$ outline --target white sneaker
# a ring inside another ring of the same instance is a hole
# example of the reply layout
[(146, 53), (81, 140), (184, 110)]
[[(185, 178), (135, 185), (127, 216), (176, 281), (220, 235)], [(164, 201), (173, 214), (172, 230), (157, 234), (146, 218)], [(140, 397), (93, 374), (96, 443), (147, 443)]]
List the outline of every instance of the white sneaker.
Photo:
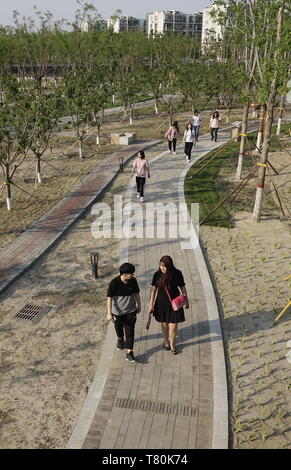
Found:
[(173, 151), (169, 150), (169, 154), (172, 154), (172, 152)]
[(137, 193), (136, 196), (138, 199), (140, 197), (140, 193)]
[(140, 197), (140, 201), (143, 202), (144, 201), (144, 197)]
[(174, 155), (176, 155), (176, 152), (173, 152)]
[(189, 163), (190, 161), (190, 159), (188, 157), (186, 160), (186, 163)]

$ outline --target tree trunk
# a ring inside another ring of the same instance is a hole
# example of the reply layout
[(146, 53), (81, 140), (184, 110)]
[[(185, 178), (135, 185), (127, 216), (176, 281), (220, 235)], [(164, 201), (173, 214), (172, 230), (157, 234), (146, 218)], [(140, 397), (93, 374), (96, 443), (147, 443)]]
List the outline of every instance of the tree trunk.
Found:
[[(278, 78), (278, 71), (275, 66), (274, 72), (272, 83), (267, 105), (267, 117), (265, 127), (265, 132), (262, 150), (261, 161), (259, 165), (259, 171), (257, 189), (255, 203), (254, 207), (253, 216), (258, 223), (261, 219), (261, 213), (263, 201), (263, 192), (264, 186), (267, 161), (271, 135), (272, 129), (274, 106), (275, 101), (278, 87), (279, 83)], [(281, 38), (281, 34), (283, 19), (283, 13), (285, 5), (285, 2), (283, 2), (278, 11), (277, 20), (277, 27), (276, 42), (278, 46)], [(274, 57), (274, 62), (276, 66), (277, 63), (279, 50), (277, 45), (277, 47), (275, 50)]]
[(7, 196), (6, 201), (7, 205), (7, 209), (9, 212), (12, 208), (11, 191), (11, 183), (6, 183), (7, 189)]
[(231, 111), (232, 110), (228, 109), (226, 120), (226, 123), (229, 123), (230, 121), (230, 117)]
[(244, 151), (248, 121), (248, 114), (249, 102), (244, 105), (243, 117), (242, 128), (241, 136), (239, 153), (237, 169), (236, 175), (236, 179), (239, 180), (242, 178), (243, 160), (245, 154)]
[(156, 98), (155, 103), (155, 112), (157, 116), (158, 113), (158, 101)]
[(277, 127), (276, 135), (280, 135), (281, 129), (282, 120), (283, 116), (284, 108), (285, 97), (283, 95), (280, 102), (280, 107), (278, 120)]
[(132, 125), (133, 124), (132, 113), (132, 109), (130, 109), (129, 114), (129, 124)]
[(99, 146), (100, 146), (100, 125), (97, 126), (97, 130), (96, 145)]
[(6, 175), (6, 182), (5, 180), (6, 187), (6, 192), (7, 194), (6, 199), (7, 209), (9, 212), (12, 208), (11, 188), (11, 185), (9, 173), (9, 167), (7, 164), (5, 169)]
[(41, 184), (42, 183), (41, 172), (40, 158), (41, 157), (37, 156), (36, 169), (36, 179), (37, 183)]
[(264, 129), (264, 125), (266, 117), (266, 105), (262, 105), (264, 106), (261, 106), (260, 119), (260, 124), (257, 136), (256, 149), (255, 153), (256, 152), (258, 155), (261, 151), (261, 148), (263, 139)]
[(83, 159), (83, 140), (81, 137), (79, 140), (79, 155), (81, 162)]
[(268, 114), (266, 122), (264, 138), (262, 149), (261, 160), (259, 164), (259, 171), (255, 204), (253, 214), (253, 216), (258, 223), (261, 218), (261, 212), (263, 201), (263, 194), (265, 181), (266, 167), (272, 129), (273, 115), (273, 103), (268, 108)]
[(112, 103), (115, 104), (115, 94), (113, 94), (112, 97)]

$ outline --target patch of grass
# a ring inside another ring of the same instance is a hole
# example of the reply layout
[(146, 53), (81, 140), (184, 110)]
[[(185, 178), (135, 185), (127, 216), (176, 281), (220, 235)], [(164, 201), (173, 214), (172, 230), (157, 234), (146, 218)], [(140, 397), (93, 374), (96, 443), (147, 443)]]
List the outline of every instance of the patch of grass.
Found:
[[(204, 219), (218, 204), (226, 196), (231, 192), (238, 183), (234, 180), (237, 164), (237, 157), (239, 149), (239, 143), (235, 142), (220, 152), (208, 165), (197, 173), (192, 179), (188, 178), (192, 176), (202, 165), (199, 161), (192, 166), (187, 174), (184, 188), (186, 201), (188, 204), (195, 203), (200, 203), (200, 221)], [(231, 204), (227, 201), (212, 214), (205, 223), (205, 225), (232, 228), (231, 213), (238, 211), (252, 211), (255, 198), (255, 185), (251, 182), (257, 180), (254, 175), (235, 200), (234, 204)], [(248, 134), (248, 143), (245, 148), (246, 154), (244, 158), (243, 169), (243, 177), (245, 177), (251, 170), (258, 157), (254, 157), (254, 161), (248, 153), (250, 148), (254, 150), (256, 142), (256, 132)], [(277, 210), (277, 206), (274, 202), (272, 198), (266, 198), (263, 210), (264, 215), (269, 215)], [(282, 149), (275, 136), (271, 139), (270, 152), (277, 151)], [(282, 135), (287, 134), (289, 128), (289, 124), (282, 125)], [(213, 155), (212, 151), (209, 156)]]
[[(200, 203), (200, 220), (207, 216), (221, 200), (221, 196), (218, 192), (216, 178), (219, 171), (226, 161), (232, 158), (237, 151), (238, 147), (238, 143), (234, 143), (220, 153), (203, 169), (192, 178), (193, 179), (187, 178), (192, 176), (201, 166), (200, 162), (198, 162), (192, 166), (187, 175), (184, 188), (186, 201), (188, 204), (195, 203)], [(207, 225), (231, 228), (230, 213), (225, 204), (223, 205), (212, 215), (211, 215), (207, 221)], [(225, 181), (225, 187), (230, 187), (229, 183)]]

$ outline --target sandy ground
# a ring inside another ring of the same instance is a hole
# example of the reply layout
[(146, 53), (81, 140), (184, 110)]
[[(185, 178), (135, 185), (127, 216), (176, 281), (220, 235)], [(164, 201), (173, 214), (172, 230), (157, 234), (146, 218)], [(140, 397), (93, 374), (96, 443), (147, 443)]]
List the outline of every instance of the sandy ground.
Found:
[[(214, 275), (221, 302), (220, 306), (223, 319), (223, 329), (227, 345), (227, 357), (231, 403), (231, 426), (233, 437), (231, 444), (234, 448), (276, 449), (283, 448), (291, 448), (291, 365), (286, 356), (288, 352), (287, 343), (291, 338), (291, 324), (290, 311), (272, 326), (273, 321), (289, 299), (291, 282), (283, 279), (290, 275), (291, 229), (290, 220), (278, 220), (282, 212), (276, 204), (271, 209), (272, 216), (265, 216), (260, 224), (253, 222), (250, 212), (235, 212), (233, 229), (203, 226), (200, 229), (201, 236), (206, 247), (209, 261)], [(279, 176), (274, 177), (274, 181), (279, 190), (285, 209), (290, 206), (291, 174), (290, 156), (275, 151), (270, 157), (270, 161), (280, 172)], [(266, 192), (268, 197), (272, 196), (277, 201), (274, 191), (269, 182)]]
[[(78, 416), (97, 367), (107, 329), (106, 314), (106, 291), (109, 280), (118, 274), (119, 258), (120, 253), (119, 240), (94, 239), (91, 234), (91, 225), (95, 218), (89, 214), (73, 228), (53, 250), (17, 281), (0, 298), (1, 317), (0, 322), (1, 344), (0, 370), (1, 374), (0, 409), (0, 448), (65, 448)], [(55, 307), (36, 324), (23, 320), (15, 320), (15, 313), (27, 303), (42, 305), (51, 305)], [(124, 173), (118, 176), (111, 188), (101, 200), (109, 204), (113, 203), (113, 194), (123, 194), (128, 185), (131, 167), (128, 167)], [(96, 281), (91, 277), (90, 251), (100, 252), (100, 278)], [(146, 152), (146, 156), (150, 159), (162, 150), (163, 146)]]

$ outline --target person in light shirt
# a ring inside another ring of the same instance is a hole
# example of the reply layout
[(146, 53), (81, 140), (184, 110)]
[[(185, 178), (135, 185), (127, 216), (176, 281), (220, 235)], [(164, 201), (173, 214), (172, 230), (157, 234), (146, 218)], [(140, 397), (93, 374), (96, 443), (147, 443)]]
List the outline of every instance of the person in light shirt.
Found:
[(201, 120), (201, 118), (199, 113), (196, 109), (192, 117), (193, 125), (193, 129), (195, 137), (196, 142), (198, 142), (199, 132)]
[(221, 119), (219, 115), (218, 111), (215, 111), (212, 116), (210, 120), (210, 128), (211, 140), (215, 140), (216, 143), (217, 141), (217, 137), (219, 126), (219, 122)]
[(170, 126), (165, 135), (166, 139), (167, 137), (168, 143), (169, 153), (172, 154), (172, 148), (173, 150), (173, 154), (176, 154), (176, 145), (177, 139), (179, 135), (179, 130), (178, 121), (174, 121), (172, 125)]
[(136, 173), (137, 199), (138, 197), (142, 203), (144, 200), (144, 188), (146, 181), (146, 177), (150, 178), (150, 171), (148, 162), (145, 158), (145, 154), (143, 150), (139, 151), (138, 156), (134, 161), (133, 163), (132, 174)]
[(185, 146), (184, 151), (186, 158), (186, 163), (189, 163), (191, 159), (191, 153), (193, 145), (194, 144), (195, 146), (195, 137), (192, 123), (188, 123), (186, 126), (186, 130), (185, 130), (183, 138), (183, 142), (185, 142)]

